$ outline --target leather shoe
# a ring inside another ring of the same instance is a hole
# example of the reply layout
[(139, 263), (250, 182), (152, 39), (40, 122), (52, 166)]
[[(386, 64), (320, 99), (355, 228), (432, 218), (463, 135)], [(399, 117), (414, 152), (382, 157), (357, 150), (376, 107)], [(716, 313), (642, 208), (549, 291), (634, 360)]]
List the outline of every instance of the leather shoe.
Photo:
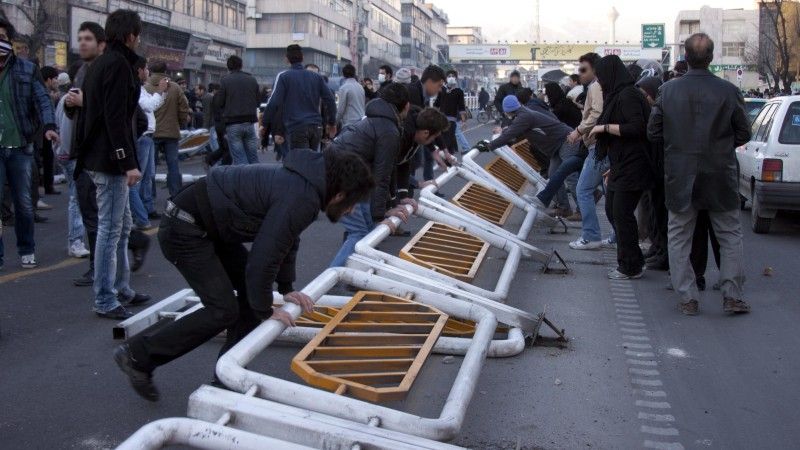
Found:
[(136, 293), (133, 297), (129, 298), (123, 297), (122, 295), (118, 295), (118, 299), (120, 303), (124, 304), (126, 306), (140, 306), (145, 304), (151, 301), (151, 296), (146, 294)]
[(79, 278), (73, 279), (73, 285), (77, 287), (88, 287), (93, 285), (93, 281), (94, 271), (91, 269), (88, 271)]
[(132, 252), (133, 259), (130, 268), (131, 272), (137, 272), (143, 265), (145, 261), (146, 256), (149, 249), (150, 239), (148, 238), (141, 247), (133, 249)]
[(114, 351), (114, 359), (118, 366), (127, 376), (131, 385), (137, 394), (149, 401), (154, 402), (159, 400), (159, 393), (152, 381), (152, 374), (148, 372), (137, 369), (134, 365), (134, 360), (131, 354), (129, 346), (126, 343), (117, 347)]
[(107, 312), (96, 312), (98, 317), (110, 319), (115, 320), (125, 320), (133, 316), (133, 314), (120, 305), (117, 307)]

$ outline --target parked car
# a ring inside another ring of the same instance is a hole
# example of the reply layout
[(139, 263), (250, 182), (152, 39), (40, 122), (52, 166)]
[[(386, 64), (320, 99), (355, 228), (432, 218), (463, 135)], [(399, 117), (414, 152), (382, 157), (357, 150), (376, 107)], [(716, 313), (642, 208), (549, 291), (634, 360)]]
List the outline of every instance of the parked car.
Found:
[(746, 201), (751, 201), (752, 230), (757, 233), (768, 233), (773, 219), (779, 210), (800, 210), (800, 95), (775, 98), (768, 101), (752, 123), (752, 138), (748, 143), (736, 150), (740, 173), (739, 191), (743, 210)]
[(749, 122), (751, 126), (754, 120), (767, 102), (767, 100), (762, 98), (745, 98), (745, 111)]

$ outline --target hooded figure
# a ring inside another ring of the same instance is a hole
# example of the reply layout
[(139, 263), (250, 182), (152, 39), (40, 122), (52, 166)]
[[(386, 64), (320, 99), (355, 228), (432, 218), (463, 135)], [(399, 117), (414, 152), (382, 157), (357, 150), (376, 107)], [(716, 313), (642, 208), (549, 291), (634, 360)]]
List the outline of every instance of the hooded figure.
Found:
[(582, 117), (581, 111), (574, 102), (568, 98), (559, 84), (554, 82), (550, 82), (545, 85), (545, 93), (547, 97), (547, 101), (554, 115), (562, 122), (574, 129), (580, 124)]

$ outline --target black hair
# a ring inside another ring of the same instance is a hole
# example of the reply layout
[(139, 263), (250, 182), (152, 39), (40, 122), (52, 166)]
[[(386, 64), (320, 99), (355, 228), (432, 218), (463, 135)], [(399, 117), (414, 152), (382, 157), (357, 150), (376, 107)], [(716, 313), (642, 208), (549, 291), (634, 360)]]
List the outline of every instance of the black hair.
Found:
[(415, 122), (417, 130), (426, 130), (433, 134), (444, 132), (449, 128), (450, 124), (445, 115), (435, 108), (426, 108), (417, 114), (416, 121)]
[(164, 61), (158, 60), (154, 60), (156, 61), (151, 62), (149, 66), (149, 70), (153, 73), (166, 73), (167, 69), (166, 63)]
[(707, 69), (713, 59), (714, 43), (712, 39), (705, 33), (697, 33), (690, 36), (685, 42), (686, 61), (690, 68), (703, 69)]
[(372, 83), (373, 81), (372, 79), (368, 77), (364, 77), (361, 81), (365, 83), (368, 82)]
[(458, 77), (458, 72), (452, 69), (446, 72), (446, 76), (449, 77), (451, 75), (455, 76), (453, 77)]
[(409, 101), (409, 94), (408, 90), (403, 84), (392, 82), (382, 88), (380, 92), (379, 97), (391, 104), (400, 112), (404, 110)]
[(679, 60), (681, 61), (677, 61), (673, 69), (673, 75), (676, 76), (681, 76), (685, 74), (688, 70), (689, 66), (687, 61), (683, 60)]
[(523, 88), (517, 92), (516, 96), (519, 101), (523, 106), (525, 105), (532, 99), (533, 95), (533, 90), (530, 88)]
[(354, 152), (329, 150), (323, 152), (326, 172), (326, 206), (339, 192), (345, 195), (342, 205), (348, 208), (367, 198), (375, 185), (371, 170), (360, 156)]
[(600, 58), (599, 54), (592, 52), (590, 52), (583, 55), (579, 57), (579, 63), (585, 62), (588, 63), (594, 70), (594, 68), (601, 57)]
[(90, 21), (86, 21), (81, 23), (77, 32), (88, 31), (94, 35), (95, 39), (99, 43), (106, 42), (106, 35), (105, 31), (102, 26), (98, 23)]
[(227, 60), (226, 64), (229, 71), (238, 71), (242, 69), (243, 63), (242, 59), (239, 56), (235, 55), (231, 55)]
[(16, 36), (16, 30), (14, 26), (4, 17), (0, 17), (0, 28), (1, 28), (5, 29), (8, 36), (9, 40), (14, 39)]
[(208, 92), (210, 93), (216, 91), (218, 88), (219, 90), (219, 85), (217, 83), (213, 83), (213, 82), (208, 84)]
[(569, 76), (572, 81), (576, 83), (580, 83), (580, 76), (576, 74), (572, 74)]
[(198, 89), (204, 92), (206, 91), (206, 86), (203, 84), (199, 84), (195, 87)]
[(75, 78), (77, 74), (77, 73), (82, 66), (83, 65), (83, 61), (79, 59), (77, 61), (70, 66), (67, 72), (68, 75), (73, 82), (74, 83)]
[(147, 64), (147, 59), (143, 57), (140, 56), (133, 65), (134, 70), (142, 70), (146, 68)]
[(317, 65), (313, 63), (309, 63), (304, 66), (304, 69), (309, 70), (309, 68), (313, 68), (317, 70), (318, 72), (320, 71), (320, 67)]
[(292, 44), (286, 47), (286, 56), (290, 64), (295, 64), (303, 62), (303, 55), (302, 48), (296, 44)]
[(430, 65), (424, 69), (420, 80), (424, 83), (428, 80), (437, 81), (444, 81), (446, 78), (445, 74), (442, 68), (436, 65)]
[(111, 13), (106, 20), (105, 32), (106, 38), (109, 43), (116, 42), (123, 44), (127, 41), (129, 35), (133, 35), (138, 37), (141, 33), (142, 27), (142, 22), (138, 12), (132, 10), (120, 9)]
[(388, 65), (383, 65), (379, 67), (379, 71), (380, 69), (384, 70), (385, 74), (389, 76), (393, 76), (393, 69)]
[(355, 78), (356, 72), (356, 70), (354, 66), (350, 64), (346, 64), (342, 69), (342, 76), (345, 78)]
[(518, 70), (514, 70), (510, 73), (509, 78), (509, 79), (513, 77), (520, 77), (520, 72)]
[(40, 74), (43, 80), (46, 81), (50, 80), (54, 78), (57, 78), (59, 74), (58, 70), (50, 66), (45, 66), (40, 69)]

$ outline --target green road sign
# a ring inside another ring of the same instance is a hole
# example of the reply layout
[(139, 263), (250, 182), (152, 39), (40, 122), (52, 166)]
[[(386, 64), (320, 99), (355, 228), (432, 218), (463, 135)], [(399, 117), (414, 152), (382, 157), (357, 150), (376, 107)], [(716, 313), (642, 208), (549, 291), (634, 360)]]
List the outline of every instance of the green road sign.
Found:
[(665, 24), (642, 24), (642, 48), (645, 49), (664, 48), (665, 44)]

